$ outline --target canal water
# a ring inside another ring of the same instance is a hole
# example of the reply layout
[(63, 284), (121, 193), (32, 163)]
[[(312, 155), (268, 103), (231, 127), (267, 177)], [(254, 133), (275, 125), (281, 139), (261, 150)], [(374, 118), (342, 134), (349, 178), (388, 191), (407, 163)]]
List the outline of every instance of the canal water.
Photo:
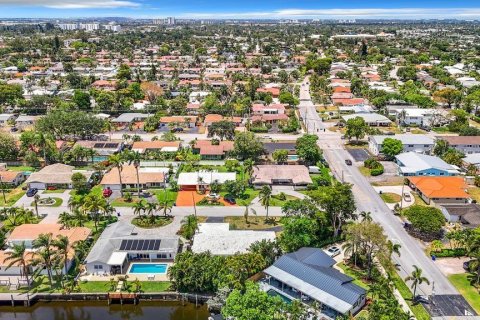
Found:
[(28, 308), (22, 307), (0, 307), (0, 320), (14, 319), (23, 320), (128, 320), (208, 320), (209, 314), (206, 305), (197, 308), (194, 304), (187, 304), (184, 306), (178, 302), (142, 302), (138, 305), (113, 305), (107, 306), (107, 301), (101, 302), (39, 302)]

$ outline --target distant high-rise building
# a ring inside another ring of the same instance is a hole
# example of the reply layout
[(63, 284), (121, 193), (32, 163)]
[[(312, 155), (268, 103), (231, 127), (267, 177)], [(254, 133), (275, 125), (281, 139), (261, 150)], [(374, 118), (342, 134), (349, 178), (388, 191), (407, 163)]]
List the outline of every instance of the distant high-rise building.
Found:
[(118, 32), (121, 31), (121, 26), (119, 25), (109, 24), (104, 26), (105, 30), (109, 30), (114, 32)]
[(79, 24), (77, 23), (62, 23), (58, 24), (58, 27), (63, 30), (77, 30), (79, 28)]
[(100, 25), (97, 23), (84, 23), (80, 24), (80, 29), (87, 30), (85, 31), (90, 31), (99, 30), (100, 29)]
[(160, 19), (154, 19), (153, 22), (154, 24), (159, 25), (175, 25), (176, 21), (175, 17), (166, 17), (168, 18)]

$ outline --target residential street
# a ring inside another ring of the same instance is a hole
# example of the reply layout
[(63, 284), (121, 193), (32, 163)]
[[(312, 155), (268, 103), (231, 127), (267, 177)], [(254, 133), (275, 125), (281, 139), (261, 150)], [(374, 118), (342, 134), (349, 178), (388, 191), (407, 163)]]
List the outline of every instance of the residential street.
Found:
[[(421, 284), (418, 288), (418, 292), (423, 295), (432, 295), (432, 284), (434, 284), (436, 294), (458, 294), (458, 292), (436, 265), (433, 261), (426, 256), (423, 249), (418, 241), (408, 235), (403, 227), (400, 219), (392, 214), (386, 205), (377, 193), (355, 166), (347, 166), (344, 159), (351, 159), (349, 153), (343, 148), (340, 134), (326, 130), (325, 132), (315, 132), (319, 137), (319, 146), (323, 149), (324, 155), (337, 179), (353, 184), (353, 192), (356, 198), (358, 211), (371, 211), (374, 220), (382, 225), (389, 239), (397, 243), (401, 244), (400, 257), (394, 255), (393, 258), (396, 263), (400, 265), (399, 275), (404, 278), (411, 273), (413, 269), (413, 265), (416, 265), (422, 269), (424, 274), (430, 281), (431, 285)], [(321, 122), (319, 115), (315, 110), (312, 102), (302, 101), (301, 106), (308, 114), (307, 122), (310, 127)], [(306, 85), (301, 87), (301, 91), (300, 95), (303, 99), (311, 97), (308, 92), (309, 86)], [(309, 130), (310, 134), (314, 130)], [(308, 81), (308, 77), (304, 82)]]

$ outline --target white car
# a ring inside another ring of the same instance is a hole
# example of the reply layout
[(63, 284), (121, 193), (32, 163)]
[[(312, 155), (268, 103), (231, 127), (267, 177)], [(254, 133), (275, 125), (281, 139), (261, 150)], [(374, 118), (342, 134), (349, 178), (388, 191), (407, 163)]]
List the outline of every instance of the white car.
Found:
[(340, 248), (336, 246), (333, 246), (323, 251), (329, 256), (333, 258), (341, 253), (341, 249)]

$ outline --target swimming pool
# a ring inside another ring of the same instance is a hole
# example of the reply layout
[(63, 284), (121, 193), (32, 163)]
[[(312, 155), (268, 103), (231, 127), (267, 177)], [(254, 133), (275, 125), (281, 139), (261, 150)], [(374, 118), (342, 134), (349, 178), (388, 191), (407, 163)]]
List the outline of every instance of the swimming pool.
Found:
[(299, 159), (298, 155), (288, 155), (287, 157), (288, 161), (295, 161), (299, 160)]
[(167, 264), (157, 263), (132, 263), (130, 269), (128, 273), (133, 274), (166, 274), (167, 272), (168, 266)]

